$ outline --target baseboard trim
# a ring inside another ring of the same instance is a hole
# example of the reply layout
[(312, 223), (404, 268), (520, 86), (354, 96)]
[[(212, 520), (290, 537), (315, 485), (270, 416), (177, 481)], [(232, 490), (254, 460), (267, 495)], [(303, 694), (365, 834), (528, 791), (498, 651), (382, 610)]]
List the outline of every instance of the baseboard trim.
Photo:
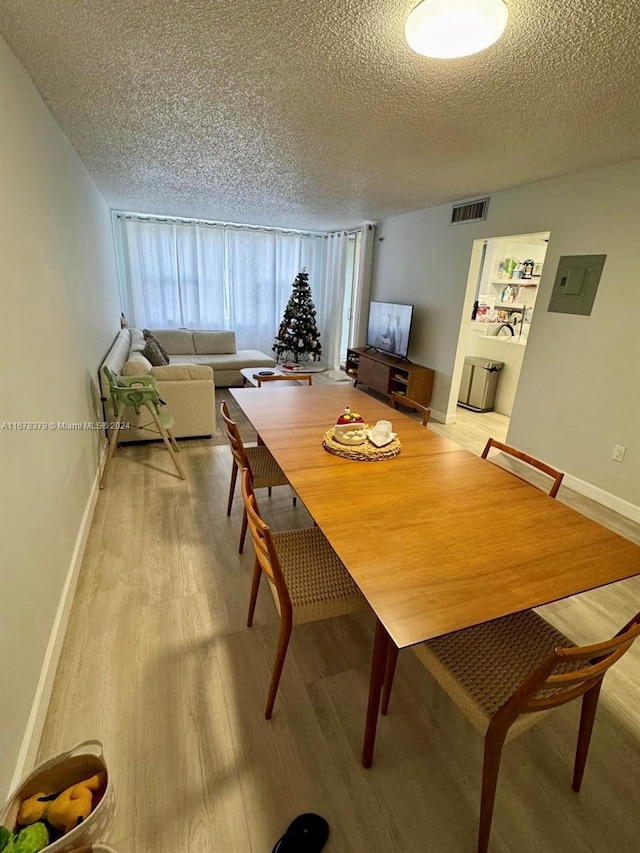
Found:
[(26, 772), (30, 772), (35, 763), (45, 721), (56, 672), (66, 632), (83, 557), (94, 514), (99, 492), (99, 483), (108, 445), (104, 443), (98, 466), (80, 524), (69, 566), (46, 651), (37, 687), (11, 784), (11, 791), (16, 789)]
[(430, 418), (439, 423), (446, 424), (456, 423), (456, 415), (455, 413), (448, 415), (444, 413), (437, 410), (431, 409), (431, 413)]
[(637, 523), (640, 523), (640, 507), (635, 505), (592, 484), (582, 480), (569, 474), (565, 474), (563, 481), (563, 485)]

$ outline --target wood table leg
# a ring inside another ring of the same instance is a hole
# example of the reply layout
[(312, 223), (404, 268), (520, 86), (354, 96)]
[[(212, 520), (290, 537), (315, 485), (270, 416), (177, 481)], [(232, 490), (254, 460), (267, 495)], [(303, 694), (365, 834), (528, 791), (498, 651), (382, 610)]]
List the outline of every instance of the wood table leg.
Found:
[(365, 768), (370, 768), (372, 764), (381, 694), (383, 684), (390, 639), (388, 634), (381, 622), (377, 619), (373, 652), (366, 723), (362, 757), (362, 763)]

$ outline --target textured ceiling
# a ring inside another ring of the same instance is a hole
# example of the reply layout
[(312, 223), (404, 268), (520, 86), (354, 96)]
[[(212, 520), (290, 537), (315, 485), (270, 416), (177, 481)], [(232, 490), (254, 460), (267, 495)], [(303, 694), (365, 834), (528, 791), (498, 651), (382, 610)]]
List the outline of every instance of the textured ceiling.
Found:
[(0, 29), (112, 208), (237, 222), (321, 229), (344, 227), (569, 172), (640, 156), (640, 12), (637, 0), (508, 0), (510, 19), (502, 41), (478, 55), (457, 60), (431, 60), (413, 53), (404, 42), (404, 22), (414, 0), (57, 0), (0, 0)]

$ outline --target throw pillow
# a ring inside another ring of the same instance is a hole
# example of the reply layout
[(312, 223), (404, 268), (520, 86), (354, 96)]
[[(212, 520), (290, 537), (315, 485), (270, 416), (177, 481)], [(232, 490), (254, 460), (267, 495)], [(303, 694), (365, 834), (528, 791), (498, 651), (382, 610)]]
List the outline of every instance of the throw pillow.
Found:
[(156, 344), (166, 361), (166, 364), (169, 364), (170, 360), (169, 356), (167, 351), (153, 334), (147, 329), (143, 329), (143, 336), (146, 341), (153, 340)]
[(142, 353), (143, 356), (154, 366), (163, 366), (169, 363), (167, 359), (164, 356), (157, 342), (154, 338), (149, 338)]

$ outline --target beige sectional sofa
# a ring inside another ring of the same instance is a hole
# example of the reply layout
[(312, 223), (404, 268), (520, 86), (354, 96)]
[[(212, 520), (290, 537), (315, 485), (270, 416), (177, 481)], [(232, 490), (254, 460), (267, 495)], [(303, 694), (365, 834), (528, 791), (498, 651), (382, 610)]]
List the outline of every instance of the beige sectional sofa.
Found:
[(243, 386), (243, 378), (240, 372), (242, 368), (255, 367), (273, 367), (276, 361), (258, 350), (237, 350), (235, 332), (227, 330), (198, 330), (179, 329), (175, 330), (150, 330), (170, 356), (170, 364), (209, 365), (214, 371), (215, 387)]
[[(225, 330), (195, 331), (185, 329), (173, 330), (152, 330), (154, 335), (169, 354), (170, 364), (163, 366), (152, 366), (142, 353), (146, 343), (141, 329), (122, 329), (100, 367), (100, 381), (105, 410), (105, 422), (114, 421), (108, 383), (101, 368), (105, 365), (116, 375), (128, 376), (149, 374), (155, 377), (161, 397), (168, 404), (174, 419), (174, 433), (176, 437), (210, 436), (215, 430), (215, 386), (243, 385), (240, 369), (244, 367), (274, 366), (274, 360), (260, 352), (251, 350), (235, 352), (235, 332)], [(144, 441), (158, 438), (155, 434), (138, 428), (139, 424), (147, 423), (149, 418), (143, 414), (138, 417), (132, 409), (123, 416), (131, 425), (122, 441)]]

